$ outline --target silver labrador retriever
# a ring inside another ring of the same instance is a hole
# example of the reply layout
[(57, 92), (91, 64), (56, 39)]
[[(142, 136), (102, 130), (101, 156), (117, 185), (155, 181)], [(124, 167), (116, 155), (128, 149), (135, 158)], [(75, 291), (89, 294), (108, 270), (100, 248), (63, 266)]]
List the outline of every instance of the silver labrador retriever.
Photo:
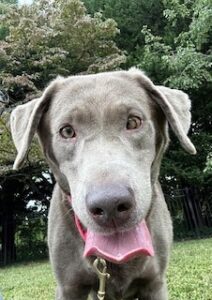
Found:
[(108, 270), (111, 276), (107, 283), (105, 300), (133, 299), (152, 300), (168, 300), (165, 274), (172, 242), (172, 224), (159, 182), (158, 177), (162, 156), (169, 142), (168, 129), (169, 124), (185, 150), (192, 154), (196, 152), (194, 147), (187, 135), (191, 122), (190, 101), (187, 95), (181, 91), (154, 85), (150, 79), (137, 69), (133, 68), (128, 71), (107, 72), (94, 75), (74, 76), (66, 78), (59, 77), (48, 86), (41, 97), (16, 108), (11, 114), (11, 126), (13, 138), (18, 151), (14, 166), (17, 170), (23, 163), (33, 137), (37, 133), (44, 153), (57, 182), (52, 197), (49, 215), (48, 237), (50, 257), (57, 281), (56, 300), (86, 300), (91, 289), (93, 299), (97, 299), (96, 294), (98, 283), (97, 277), (92, 267), (93, 256), (97, 255), (107, 260)]

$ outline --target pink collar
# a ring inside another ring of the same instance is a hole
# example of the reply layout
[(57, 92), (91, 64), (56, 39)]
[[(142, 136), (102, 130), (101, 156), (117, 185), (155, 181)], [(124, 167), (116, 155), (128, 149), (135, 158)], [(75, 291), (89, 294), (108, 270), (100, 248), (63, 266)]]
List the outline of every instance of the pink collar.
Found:
[[(74, 218), (75, 224), (81, 237), (84, 241), (86, 240), (86, 236), (87, 232), (86, 231), (83, 227), (79, 219), (75, 213), (74, 214)], [(71, 206), (72, 206), (72, 199), (70, 195), (66, 195), (68, 201)]]

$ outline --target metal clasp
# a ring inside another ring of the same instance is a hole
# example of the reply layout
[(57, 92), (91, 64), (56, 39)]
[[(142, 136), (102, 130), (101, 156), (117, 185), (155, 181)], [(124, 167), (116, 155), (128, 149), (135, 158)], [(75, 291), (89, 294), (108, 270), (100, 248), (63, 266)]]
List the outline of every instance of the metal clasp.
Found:
[(104, 300), (105, 296), (106, 282), (106, 280), (110, 278), (110, 274), (106, 273), (107, 269), (106, 261), (104, 259), (100, 258), (96, 258), (93, 264), (94, 269), (99, 279), (99, 289), (97, 295), (97, 296), (99, 300)]

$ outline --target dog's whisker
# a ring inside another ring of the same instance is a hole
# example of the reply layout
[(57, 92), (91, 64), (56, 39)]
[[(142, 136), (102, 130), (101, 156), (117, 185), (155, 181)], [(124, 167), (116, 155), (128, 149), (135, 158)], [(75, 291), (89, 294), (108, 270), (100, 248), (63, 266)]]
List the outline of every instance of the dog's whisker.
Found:
[(68, 215), (69, 214), (73, 213), (74, 211), (72, 207), (70, 207), (63, 215), (64, 217)]

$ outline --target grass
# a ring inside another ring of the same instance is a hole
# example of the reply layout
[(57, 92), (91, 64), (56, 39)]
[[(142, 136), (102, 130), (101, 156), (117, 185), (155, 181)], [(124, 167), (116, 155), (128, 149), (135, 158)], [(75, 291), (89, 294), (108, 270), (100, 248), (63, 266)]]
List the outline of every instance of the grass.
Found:
[[(168, 281), (170, 300), (212, 300), (212, 239), (206, 239), (204, 240), (198, 240), (175, 243), (173, 249), (168, 274)], [(19, 264), (9, 267), (0, 269), (0, 289), (3, 296), (4, 300), (50, 300), (54, 299), (55, 282), (48, 262), (36, 262), (34, 263)]]
[(204, 240), (200, 240), (175, 243), (171, 258), (170, 264), (168, 272), (168, 284), (170, 296), (170, 300), (212, 300), (212, 239), (206, 239)]

